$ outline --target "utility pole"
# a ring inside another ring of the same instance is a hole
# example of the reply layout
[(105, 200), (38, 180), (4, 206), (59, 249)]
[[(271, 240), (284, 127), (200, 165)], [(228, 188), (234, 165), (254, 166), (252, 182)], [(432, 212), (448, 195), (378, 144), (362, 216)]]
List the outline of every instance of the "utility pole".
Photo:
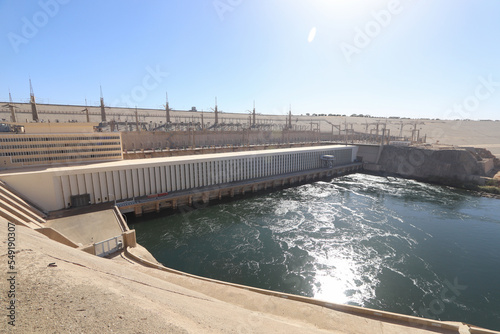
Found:
[(167, 124), (170, 124), (171, 120), (170, 119), (170, 111), (168, 99), (168, 93), (166, 93), (166, 120)]
[(417, 142), (418, 140), (419, 134), (419, 130), (417, 130), (417, 127), (418, 123), (419, 122), (415, 121), (414, 126), (414, 128), (412, 132), (412, 142)]
[(89, 111), (87, 105), (87, 99), (85, 99), (85, 102), (86, 106), (84, 110), (85, 112), (86, 110), (86, 119), (87, 123), (90, 123)]
[(345, 144), (347, 147), (348, 143), (348, 132), (347, 123), (347, 119), (345, 119)]
[(252, 122), (252, 126), (255, 127), (256, 123), (256, 112), (255, 105), (255, 101), (254, 99), (253, 107)]
[(11, 112), (11, 120), (12, 122), (16, 122), (16, 116), (14, 107), (12, 99), (10, 89), (9, 91), (9, 108)]
[(215, 97), (215, 111), (214, 109), (215, 114), (215, 118), (214, 125), (217, 125), (218, 123), (218, 110), (217, 101), (217, 97)]
[(100, 98), (101, 116), (101, 120), (104, 124), (106, 121), (106, 116), (104, 103), (102, 90), (102, 86), (100, 86)]
[(36, 105), (35, 98), (32, 86), (31, 79), (29, 79), (30, 87), (30, 101), (32, 112), (32, 117), (33, 121), (38, 122), (39, 122), (39, 117)]
[(138, 115), (137, 106), (135, 108), (135, 114), (136, 124), (136, 128), (137, 132), (140, 132), (139, 125)]
[(384, 125), (384, 130), (382, 138), (383, 146), (385, 143), (385, 137), (387, 133), (387, 123), (388, 119), (386, 117)]
[(287, 120), (288, 126), (287, 126), (290, 130), (292, 127), (292, 120), (291, 105), (290, 106), (288, 118), (288, 122)]

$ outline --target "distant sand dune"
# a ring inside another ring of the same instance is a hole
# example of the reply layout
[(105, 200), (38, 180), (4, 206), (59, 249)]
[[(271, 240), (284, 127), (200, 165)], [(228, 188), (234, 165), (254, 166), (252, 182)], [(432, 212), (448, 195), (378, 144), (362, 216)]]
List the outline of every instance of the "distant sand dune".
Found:
[[(380, 130), (386, 125), (392, 136), (401, 136), (411, 137), (413, 128), (420, 130), (420, 137), (426, 136), (428, 143), (434, 143), (462, 146), (473, 146), (487, 149), (500, 158), (500, 121), (489, 120), (481, 121), (460, 120), (396, 119), (357, 117), (325, 116), (305, 116), (306, 111), (302, 115), (292, 115), (292, 124), (300, 125), (309, 127), (311, 121), (320, 123), (321, 132), (331, 132), (334, 124), (333, 133), (338, 134), (338, 127), (345, 130), (345, 125), (357, 132), (366, 133), (375, 132), (377, 122)], [(54, 122), (58, 120), (63, 123), (74, 119), (80, 122), (84, 122), (86, 118), (81, 106), (47, 105), (39, 104), (38, 109), (42, 120)], [(106, 108), (107, 120), (115, 119), (135, 123), (135, 109), (117, 108)], [(139, 120), (158, 124), (165, 121), (165, 111), (158, 109), (138, 109)], [(201, 119), (201, 112), (179, 111), (171, 111), (171, 121), (190, 121), (194, 118)], [(219, 121), (235, 119), (246, 123), (249, 119), (249, 113), (224, 113), (220, 112)], [(18, 118), (21, 122), (31, 118), (31, 112), (29, 104), (17, 104)], [(257, 115), (257, 120), (271, 120), (279, 124), (284, 124), (288, 114), (284, 112), (279, 115)], [(95, 122), (100, 122), (100, 107), (89, 107), (91, 114), (90, 121)], [(10, 113), (4, 106), (0, 111), (0, 119), (10, 120)], [(204, 122), (213, 122), (214, 112), (204, 112)], [(69, 112), (73, 114), (47, 114), (46, 111), (57, 112)], [(0, 102), (1, 106), (7, 102)], [(309, 111), (311, 115), (315, 111)]]

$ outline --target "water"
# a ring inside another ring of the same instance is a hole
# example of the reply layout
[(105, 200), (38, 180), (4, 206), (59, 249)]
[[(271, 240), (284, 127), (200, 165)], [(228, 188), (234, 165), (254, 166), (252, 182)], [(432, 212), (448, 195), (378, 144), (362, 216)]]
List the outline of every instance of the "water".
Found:
[(251, 286), (312, 297), (324, 300), (437, 319), (464, 322), (492, 329), (500, 330), (500, 201), (493, 199), (477, 197), (468, 192), (409, 180), (354, 174), (326, 182), (319, 182), (273, 193), (210, 206), (176, 215), (148, 217), (133, 220), (131, 227), (136, 229), (138, 242), (149, 250), (165, 266), (198, 275)]

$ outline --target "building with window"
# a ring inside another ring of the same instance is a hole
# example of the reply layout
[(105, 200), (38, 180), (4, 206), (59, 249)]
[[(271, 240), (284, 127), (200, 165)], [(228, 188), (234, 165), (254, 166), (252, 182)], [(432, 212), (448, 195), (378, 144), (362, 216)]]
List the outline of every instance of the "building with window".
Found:
[(105, 133), (95, 132), (94, 127), (98, 124), (88, 123), (84, 124), (80, 123), (30, 123), (22, 124), (23, 131), (17, 131), (21, 125), (6, 123), (4, 129), (16, 129), (16, 131), (8, 131), (0, 132), (0, 169), (7, 169), (58, 164), (69, 164), (115, 160), (123, 159), (120, 133)]

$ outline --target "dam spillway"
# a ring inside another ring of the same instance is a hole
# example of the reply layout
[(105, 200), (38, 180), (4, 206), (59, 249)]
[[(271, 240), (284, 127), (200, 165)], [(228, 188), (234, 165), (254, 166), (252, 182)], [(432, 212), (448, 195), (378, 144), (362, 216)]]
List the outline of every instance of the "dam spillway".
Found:
[[(333, 176), (332, 170), (339, 169), (345, 172), (347, 168), (360, 168), (361, 164), (355, 164), (358, 146), (331, 145), (325, 146), (268, 150), (162, 158), (121, 161), (69, 166), (63, 166), (6, 171), (0, 175), (0, 179), (45, 211), (52, 211), (68, 209), (76, 207), (109, 203), (116, 204), (124, 211), (131, 208), (138, 214), (150, 203), (158, 210), (161, 203), (159, 197), (172, 197), (189, 191), (193, 194), (217, 190), (220, 198), (222, 189), (229, 189), (228, 194), (234, 194), (234, 185), (240, 185), (240, 191), (244, 193), (246, 187), (258, 184), (266, 189), (268, 182), (273, 187), (276, 181), (281, 181), (281, 184), (304, 181), (322, 176)], [(320, 158), (325, 155), (335, 156), (334, 162), (327, 164)], [(175, 206), (174, 202), (170, 200), (170, 207)]]

